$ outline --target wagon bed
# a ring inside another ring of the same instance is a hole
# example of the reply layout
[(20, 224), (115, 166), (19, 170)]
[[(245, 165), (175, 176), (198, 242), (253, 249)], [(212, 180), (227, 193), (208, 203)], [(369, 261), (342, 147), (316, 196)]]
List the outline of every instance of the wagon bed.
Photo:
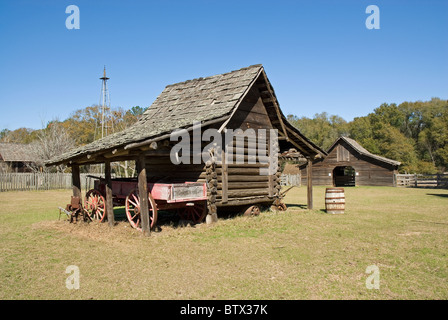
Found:
[[(196, 223), (201, 222), (205, 217), (207, 210), (207, 190), (206, 183), (191, 182), (175, 183), (158, 183), (148, 182), (147, 186), (148, 192), (150, 223), (152, 229), (156, 224), (158, 210), (176, 210), (181, 219), (190, 220)], [(138, 182), (136, 178), (118, 178), (111, 181), (111, 185), (113, 201), (113, 205), (121, 206), (125, 206), (126, 215), (132, 227), (139, 229), (141, 228), (140, 210), (140, 198), (138, 190)], [(94, 188), (88, 191), (85, 198), (85, 208), (90, 217), (96, 220), (103, 221), (107, 215), (105, 203), (106, 203), (106, 188), (105, 179), (100, 177), (88, 176), (95, 179), (94, 184)]]

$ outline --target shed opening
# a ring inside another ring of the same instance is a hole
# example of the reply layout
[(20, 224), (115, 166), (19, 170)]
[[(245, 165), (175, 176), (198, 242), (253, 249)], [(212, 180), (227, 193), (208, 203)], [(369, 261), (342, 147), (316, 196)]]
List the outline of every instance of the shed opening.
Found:
[(355, 170), (353, 167), (349, 166), (338, 166), (334, 168), (333, 173), (333, 183), (335, 187), (346, 187), (355, 186), (356, 184), (356, 175)]

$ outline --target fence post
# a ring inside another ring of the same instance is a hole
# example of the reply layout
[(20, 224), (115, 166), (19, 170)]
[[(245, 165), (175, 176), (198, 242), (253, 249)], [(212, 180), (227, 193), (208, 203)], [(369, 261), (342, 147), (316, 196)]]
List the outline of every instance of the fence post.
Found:
[(414, 177), (414, 181), (415, 187), (418, 187), (417, 179), (417, 175), (415, 172)]

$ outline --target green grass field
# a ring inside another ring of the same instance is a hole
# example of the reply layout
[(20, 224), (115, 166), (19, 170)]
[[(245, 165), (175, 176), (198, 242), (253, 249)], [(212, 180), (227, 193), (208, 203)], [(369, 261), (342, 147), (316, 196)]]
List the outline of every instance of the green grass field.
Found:
[[(303, 209), (306, 202), (306, 187), (292, 189), (285, 198), (290, 208), (285, 212), (264, 211), (257, 217), (237, 217), (219, 220), (217, 224), (181, 228), (165, 225), (147, 239), (123, 221), (110, 229), (107, 224), (89, 223), (68, 224), (63, 217), (58, 221), (58, 206), (64, 207), (70, 198), (70, 191), (0, 192), (0, 299), (340, 299), (448, 299), (448, 190), (376, 187), (345, 188), (346, 210), (344, 215), (331, 215), (324, 212), (325, 187), (314, 187), (314, 211)], [(66, 268), (70, 265), (78, 266), (80, 273), (80, 289), (66, 289)], [(379, 269), (379, 289), (366, 289), (366, 281), (370, 275), (365, 270), (374, 264)]]

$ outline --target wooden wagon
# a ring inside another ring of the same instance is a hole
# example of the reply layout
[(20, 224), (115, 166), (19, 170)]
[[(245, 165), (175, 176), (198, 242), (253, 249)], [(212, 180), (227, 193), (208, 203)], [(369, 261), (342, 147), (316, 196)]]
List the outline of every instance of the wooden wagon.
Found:
[[(154, 228), (157, 222), (158, 214), (158, 210), (176, 210), (181, 219), (198, 223), (202, 221), (206, 214), (207, 189), (205, 183), (198, 183), (186, 182), (184, 183), (147, 183), (150, 227)], [(127, 218), (131, 226), (137, 229), (141, 229), (141, 199), (139, 193), (137, 179), (131, 178), (111, 179), (112, 199), (113, 206), (124, 206)], [(84, 204), (84, 208), (90, 219), (94, 220), (103, 221), (108, 214), (106, 207), (106, 180), (100, 177), (88, 176), (94, 179), (94, 188), (90, 190), (86, 193)]]

